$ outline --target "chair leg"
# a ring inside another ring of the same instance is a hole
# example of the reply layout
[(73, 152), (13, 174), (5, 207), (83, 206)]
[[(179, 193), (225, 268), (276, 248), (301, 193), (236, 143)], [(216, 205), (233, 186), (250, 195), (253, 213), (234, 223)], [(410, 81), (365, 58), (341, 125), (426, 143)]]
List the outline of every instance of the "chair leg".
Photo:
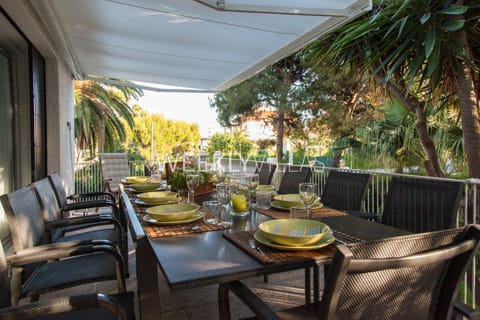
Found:
[(268, 283), (268, 275), (264, 275), (263, 278), (264, 283)]
[(219, 319), (222, 320), (231, 320), (230, 313), (229, 289), (225, 286), (226, 285), (221, 284), (220, 283), (218, 290), (218, 303)]

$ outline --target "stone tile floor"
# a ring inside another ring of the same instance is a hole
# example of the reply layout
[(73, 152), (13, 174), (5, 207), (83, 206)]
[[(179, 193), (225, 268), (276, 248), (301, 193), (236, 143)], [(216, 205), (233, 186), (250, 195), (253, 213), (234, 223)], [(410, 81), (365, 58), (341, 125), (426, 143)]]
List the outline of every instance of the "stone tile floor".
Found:
[[(160, 306), (161, 313), (158, 319), (193, 320), (213, 320), (218, 319), (217, 285), (203, 286), (205, 287), (176, 291), (171, 291), (168, 286), (160, 271), (159, 272), (159, 284), (161, 289)], [(297, 271), (270, 275), (268, 283), (263, 283), (263, 277), (252, 278), (245, 281), (249, 287), (254, 288), (259, 295), (276, 309), (294, 306), (304, 303), (304, 269)], [(41, 299), (52, 297), (78, 294), (90, 292), (116, 293), (116, 283), (113, 281), (106, 281), (97, 283), (89, 284), (50, 293), (41, 297)], [(129, 261), (130, 273), (130, 277), (127, 281), (127, 290), (132, 291), (136, 293), (136, 287), (135, 252), (134, 245), (130, 242)], [(231, 296), (231, 301), (232, 319), (248, 316), (252, 314), (236, 297)]]

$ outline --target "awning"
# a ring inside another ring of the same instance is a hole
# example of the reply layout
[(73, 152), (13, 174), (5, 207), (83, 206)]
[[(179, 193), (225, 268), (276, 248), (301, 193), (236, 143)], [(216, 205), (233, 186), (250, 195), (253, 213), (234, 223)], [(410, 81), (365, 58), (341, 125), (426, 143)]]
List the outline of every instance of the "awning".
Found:
[[(267, 66), (297, 51), (310, 42), (359, 15), (371, 9), (371, 0), (302, 0), (280, 1), (282, 5), (291, 4), (300, 6), (308, 2), (307, 6), (302, 7), (302, 14), (291, 14), (221, 11), (192, 0), (39, 0), (32, 2), (44, 21), (59, 38), (64, 51), (68, 53), (68, 61), (75, 76), (79, 79), (90, 77), (105, 77), (213, 91), (223, 90), (250, 77)], [(263, 3), (266, 10), (274, 8), (277, 0), (249, 1), (255, 5)]]

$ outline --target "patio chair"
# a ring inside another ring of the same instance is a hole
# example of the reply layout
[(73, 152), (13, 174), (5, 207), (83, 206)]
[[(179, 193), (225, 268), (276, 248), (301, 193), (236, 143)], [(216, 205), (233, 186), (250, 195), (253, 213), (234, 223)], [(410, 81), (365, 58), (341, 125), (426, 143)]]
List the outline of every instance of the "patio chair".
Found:
[(371, 179), (370, 174), (352, 172), (350, 171), (341, 171), (333, 170), (329, 172), (321, 197), (321, 201), (325, 206), (339, 210), (361, 210), (363, 200), (369, 183)]
[(122, 238), (123, 232), (121, 224), (116, 218), (111, 215), (105, 214), (94, 214), (86, 216), (63, 218), (53, 187), (48, 178), (44, 178), (32, 183), (32, 185), (38, 198), (42, 211), (45, 225), (49, 238), (49, 242), (60, 242), (82, 240), (104, 239), (114, 242), (121, 248), (122, 252), (126, 252), (125, 244)]
[(389, 238), (363, 243), (352, 244), (347, 246), (338, 245), (331, 264), (327, 273), (322, 301), (296, 307), (278, 312), (274, 311), (251, 290), (239, 281), (221, 284), (219, 288), (219, 307), (220, 319), (230, 319), (229, 290), (233, 293), (256, 314), (258, 319), (382, 319), (411, 320), (429, 319), (434, 320), (451, 319), (453, 312), (460, 312), (455, 306), (460, 283), (466, 270), (479, 249), (480, 230), (478, 225), (472, 225), (464, 228), (454, 229)]
[(307, 182), (311, 175), (311, 168), (306, 166), (288, 166), (282, 177), (282, 179), (278, 191), (279, 194), (298, 194), (298, 188), (300, 183)]
[(103, 190), (114, 193), (114, 194), (118, 194), (119, 190), (119, 185), (124, 178), (130, 176), (130, 170), (128, 162), (128, 158), (126, 153), (99, 153), (100, 168), (101, 172)]
[(276, 164), (266, 163), (261, 163), (261, 164), (260, 168), (256, 167), (255, 173), (259, 173), (259, 184), (262, 185), (271, 185), (272, 183), (272, 179), (276, 169)]
[(116, 280), (118, 292), (125, 292), (125, 271), (122, 253), (113, 242), (105, 240), (89, 240), (54, 243), (48, 243), (41, 207), (32, 186), (28, 186), (2, 196), (1, 201), (6, 214), (14, 250), (14, 254), (6, 256), (11, 270), (12, 296), (12, 305), (17, 305), (21, 297), (29, 297), (36, 300), (41, 294), (52, 291), (82, 284), (110, 280)]
[(88, 319), (92, 320), (96, 319), (107, 320), (113, 319), (126, 320), (131, 320), (135, 319), (133, 300), (133, 292), (128, 292), (112, 295), (106, 295), (99, 293), (84, 294), (77, 296), (67, 296), (56, 298), (42, 300), (41, 302), (34, 302), (12, 307), (10, 304), (11, 298), (10, 283), (8, 275), (8, 266), (2, 243), (0, 241), (0, 319), (58, 319), (81, 320)]

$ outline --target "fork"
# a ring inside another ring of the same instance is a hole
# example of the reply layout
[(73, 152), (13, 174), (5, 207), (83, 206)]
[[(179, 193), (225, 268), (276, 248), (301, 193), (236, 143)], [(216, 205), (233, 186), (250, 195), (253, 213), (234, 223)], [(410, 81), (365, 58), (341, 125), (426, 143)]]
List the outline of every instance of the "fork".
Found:
[(256, 244), (254, 239), (250, 239), (248, 240), (249, 244), (250, 247), (258, 252), (264, 256), (266, 256), (266, 255)]

